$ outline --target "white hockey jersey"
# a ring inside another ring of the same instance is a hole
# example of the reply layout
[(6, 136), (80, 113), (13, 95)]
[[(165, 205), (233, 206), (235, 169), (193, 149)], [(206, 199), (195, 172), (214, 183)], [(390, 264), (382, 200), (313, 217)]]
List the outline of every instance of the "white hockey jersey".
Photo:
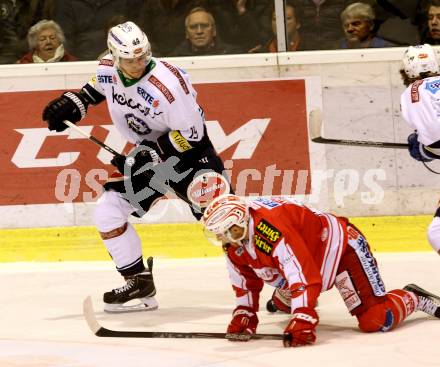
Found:
[(415, 82), (408, 87), (401, 95), (401, 106), (402, 116), (413, 129), (417, 130), (418, 136), (418, 140), (425, 145), (429, 145), (440, 140), (440, 77), (436, 76), (423, 79)]
[[(107, 55), (100, 61), (96, 75), (89, 83), (96, 91), (105, 96), (111, 118), (121, 135), (133, 144), (137, 144), (144, 140), (156, 142), (158, 137), (170, 131), (178, 131), (176, 139), (181, 135), (188, 141), (200, 141), (204, 133), (204, 120), (203, 111), (196, 101), (197, 94), (190, 82), (187, 74), (180, 69), (166, 62), (152, 58), (151, 62), (154, 66), (148, 73), (135, 83), (126, 86), (112, 60), (111, 55)], [(176, 140), (176, 145), (180, 144)]]

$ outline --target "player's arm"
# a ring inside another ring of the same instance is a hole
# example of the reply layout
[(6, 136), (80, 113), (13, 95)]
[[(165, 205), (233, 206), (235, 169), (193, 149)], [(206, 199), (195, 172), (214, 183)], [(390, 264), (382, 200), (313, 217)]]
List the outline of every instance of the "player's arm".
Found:
[(283, 237), (278, 243), (275, 248), (272, 256), (278, 260), (279, 268), (284, 275), (288, 283), (291, 294), (291, 309), (292, 317), (284, 331), (284, 346), (289, 347), (295, 347), (314, 343), (316, 339), (316, 327), (319, 321), (318, 315), (315, 309), (322, 285), (322, 279), (319, 270), (306, 245), (300, 236), (291, 230), (287, 238)]
[(104, 93), (96, 82), (94, 77), (90, 82), (83, 86), (79, 92), (73, 91), (64, 92), (61, 96), (49, 102), (43, 110), (42, 119), (48, 123), (48, 130), (63, 131), (68, 127), (62, 121), (67, 120), (76, 123), (83, 119), (86, 115), (89, 104), (96, 105), (102, 102), (105, 98)]
[(432, 161), (434, 159), (440, 159), (440, 141), (437, 141), (429, 145), (425, 145), (419, 141), (419, 137), (416, 131), (408, 136), (408, 142), (409, 146), (408, 147), (410, 155), (415, 159), (419, 161), (426, 162)]
[(226, 250), (227, 264), (229, 275), (236, 298), (236, 306), (232, 314), (232, 318), (227, 328), (227, 338), (231, 340), (247, 341), (250, 338), (236, 338), (237, 335), (245, 334), (250, 336), (255, 333), (258, 325), (258, 321), (257, 312), (259, 308), (259, 296), (264, 284), (262, 280), (258, 277), (250, 267), (240, 263), (235, 252), (237, 250), (231, 246)]
[(439, 201), (439, 206), (436, 211), (433, 219), (428, 229), (428, 239), (431, 245), (436, 252), (440, 255), (440, 203)]

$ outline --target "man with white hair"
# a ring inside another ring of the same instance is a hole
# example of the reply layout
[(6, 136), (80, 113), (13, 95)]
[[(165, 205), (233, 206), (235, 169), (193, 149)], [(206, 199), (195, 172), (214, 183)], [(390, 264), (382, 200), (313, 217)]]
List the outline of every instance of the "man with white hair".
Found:
[(272, 299), (279, 310), (292, 315), (284, 330), (284, 347), (295, 347), (314, 343), (316, 339), (316, 328), (319, 322), (316, 306), (319, 295), (335, 286), (339, 291), (350, 313), (357, 318), (359, 330), (366, 332), (388, 331), (394, 329), (416, 310), (440, 318), (440, 298), (413, 284), (409, 284), (402, 289), (386, 291), (374, 256), (364, 235), (346, 218), (310, 209), (286, 197), (268, 198), (258, 198), (248, 203), (236, 195), (222, 195), (213, 200), (206, 209), (203, 216), (204, 228), (222, 242), (232, 287), (235, 293), (236, 305), (227, 329), (227, 338), (234, 341), (246, 341), (255, 333), (258, 325), (259, 297), (264, 284), (272, 285), (275, 289)]
[[(101, 237), (119, 272), (126, 279), (126, 285), (104, 294), (104, 310), (111, 312), (119, 312), (156, 309), (158, 305), (154, 297), (156, 290), (152, 275), (152, 257), (148, 259), (145, 267), (142, 254), (141, 240), (133, 227), (128, 221), (129, 215), (142, 216), (165, 194), (164, 189), (168, 186), (188, 202), (195, 200), (192, 194), (202, 196), (201, 192), (211, 194), (229, 192), (229, 185), (222, 175), (224, 167), (207, 134), (203, 111), (196, 101), (197, 94), (185, 72), (177, 67), (152, 57), (150, 44), (145, 33), (134, 22), (127, 22), (110, 28), (107, 42), (110, 53), (100, 60), (95, 77), (78, 92), (69, 91), (49, 103), (43, 111), (43, 120), (47, 121), (50, 130), (61, 131), (66, 130), (65, 119), (75, 123), (84, 118), (89, 105), (96, 105), (105, 100), (112, 120), (119, 133), (129, 142), (137, 146), (129, 156), (115, 156), (111, 163), (116, 166), (120, 173), (103, 186), (106, 190), (99, 199), (94, 214), (94, 220)], [(152, 174), (156, 168), (163, 175), (165, 168), (170, 168), (169, 163), (173, 163), (172, 170), (166, 172), (168, 181), (160, 181), (159, 187), (153, 183)], [(191, 205), (192, 214), (197, 218), (202, 217), (201, 206)], [(132, 300), (139, 300), (138, 304), (126, 304)], [(200, 178), (203, 182), (199, 188), (196, 183)]]
[(374, 34), (375, 24), (375, 14), (373, 8), (368, 4), (358, 2), (347, 6), (341, 14), (341, 22), (346, 37), (341, 42), (340, 47), (344, 49), (361, 48), (372, 48), (389, 47), (393, 46), (391, 43), (379, 37)]

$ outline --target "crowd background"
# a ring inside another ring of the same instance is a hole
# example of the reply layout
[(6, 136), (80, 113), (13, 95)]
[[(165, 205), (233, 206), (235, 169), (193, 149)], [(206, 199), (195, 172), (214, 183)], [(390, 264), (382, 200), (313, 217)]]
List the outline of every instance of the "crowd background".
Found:
[(285, 0), (286, 50), (278, 50), (274, 0), (0, 0), (0, 64), (96, 60), (106, 53), (106, 36), (110, 27), (131, 19), (145, 31), (152, 45), (153, 55), (157, 57), (176, 56), (193, 56), (263, 52), (296, 51), (405, 46), (420, 43), (440, 44), (440, 0)]

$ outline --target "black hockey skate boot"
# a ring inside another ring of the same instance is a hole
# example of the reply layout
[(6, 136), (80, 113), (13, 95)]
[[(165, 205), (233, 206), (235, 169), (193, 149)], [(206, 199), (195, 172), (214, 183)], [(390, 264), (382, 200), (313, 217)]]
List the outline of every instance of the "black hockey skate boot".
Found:
[(424, 312), (430, 315), (435, 317), (440, 318), (440, 297), (433, 294), (425, 290), (414, 284), (410, 284), (406, 286), (405, 285), (404, 290), (412, 292), (417, 295), (419, 301), (418, 303), (417, 310)]
[[(112, 290), (112, 291), (104, 293), (103, 298), (105, 311), (114, 313), (136, 311), (148, 311), (158, 309), (158, 304), (154, 297), (156, 293), (152, 272), (153, 258), (149, 257), (147, 261), (148, 270), (144, 270), (144, 272), (125, 278), (127, 283), (123, 286)], [(133, 300), (138, 300), (139, 302), (135, 304), (126, 304)]]

